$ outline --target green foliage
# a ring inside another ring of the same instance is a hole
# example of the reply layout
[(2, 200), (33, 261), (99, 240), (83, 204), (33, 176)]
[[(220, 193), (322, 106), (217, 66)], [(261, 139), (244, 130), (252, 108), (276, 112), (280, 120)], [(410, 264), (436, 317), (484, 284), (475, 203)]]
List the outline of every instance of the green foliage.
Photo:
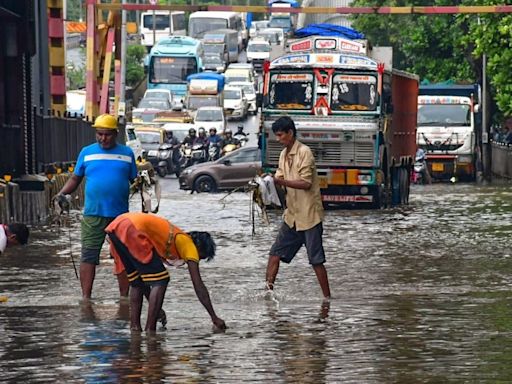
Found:
[(127, 47), (126, 62), (126, 86), (134, 86), (138, 84), (144, 77), (143, 62), (144, 57), (146, 54), (146, 48), (142, 46), (138, 45), (130, 45)]
[[(503, 14), (486, 14), (479, 17), (475, 14), (431, 15), (369, 15), (356, 15), (352, 17), (354, 28), (363, 32), (372, 44), (377, 46), (392, 46), (394, 54), (393, 63), (395, 67), (415, 73), (425, 82), (438, 82), (451, 81), (459, 83), (482, 83), (482, 57), (484, 53), (488, 56), (487, 75), (492, 86), (490, 90), (501, 112), (506, 115), (512, 115), (512, 83), (509, 79), (510, 67), (512, 60), (512, 16)], [(418, 6), (471, 5), (491, 5), (497, 2), (492, 0), (436, 0), (432, 1), (420, 0), (355, 0), (351, 6)]]
[(83, 66), (74, 67), (76, 66), (69, 64), (66, 72), (67, 78), (69, 82), (68, 89), (73, 90), (83, 88), (85, 87), (86, 77), (86, 72)]

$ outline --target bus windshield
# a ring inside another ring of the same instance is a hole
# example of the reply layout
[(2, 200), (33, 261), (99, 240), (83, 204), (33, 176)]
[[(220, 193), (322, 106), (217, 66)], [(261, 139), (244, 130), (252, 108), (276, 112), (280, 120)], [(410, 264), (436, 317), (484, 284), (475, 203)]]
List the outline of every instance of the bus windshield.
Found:
[(376, 111), (378, 101), (377, 86), (377, 78), (371, 75), (347, 74), (337, 74), (333, 77), (331, 97), (331, 109), (339, 111)]
[[(170, 28), (170, 19), (169, 15), (155, 15), (155, 30), (164, 30)], [(153, 14), (143, 15), (143, 27), (147, 29), (153, 30)]]
[(464, 126), (471, 126), (470, 115), (470, 105), (464, 104), (425, 104), (423, 105), (418, 105), (418, 112), (417, 121), (419, 126), (451, 125)]
[(214, 30), (228, 28), (228, 20), (224, 19), (214, 18), (206, 18), (200, 17), (202, 18), (191, 18), (189, 21), (189, 35), (194, 38), (200, 38), (207, 32)]
[(271, 76), (269, 92), (269, 107), (276, 109), (311, 109), (313, 105), (313, 75), (309, 73), (273, 73)]
[(198, 72), (196, 59), (192, 57), (153, 57), (150, 67), (150, 83), (164, 83), (168, 84), (177, 83), (186, 83), (187, 76)]

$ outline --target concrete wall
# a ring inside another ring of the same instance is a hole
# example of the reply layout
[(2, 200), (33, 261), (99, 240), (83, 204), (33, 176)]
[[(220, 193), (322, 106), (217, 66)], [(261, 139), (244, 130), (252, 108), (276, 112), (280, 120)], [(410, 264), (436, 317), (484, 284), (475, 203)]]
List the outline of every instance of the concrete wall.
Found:
[(507, 179), (512, 179), (512, 145), (508, 145), (494, 142), (491, 144), (492, 156), (491, 170), (494, 177), (502, 178)]

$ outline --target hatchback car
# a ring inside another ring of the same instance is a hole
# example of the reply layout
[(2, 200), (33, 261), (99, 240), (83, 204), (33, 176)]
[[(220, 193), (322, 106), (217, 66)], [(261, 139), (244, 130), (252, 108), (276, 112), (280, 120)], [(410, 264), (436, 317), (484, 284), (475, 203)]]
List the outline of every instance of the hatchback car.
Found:
[(261, 166), (260, 150), (256, 147), (249, 147), (245, 146), (234, 151), (215, 161), (197, 164), (186, 169), (182, 172), (179, 178), (180, 189), (187, 190), (192, 190), (198, 192), (214, 192), (220, 190), (227, 190), (242, 187), (248, 184), (257, 174)]
[(243, 90), (243, 88), (230, 86), (226, 86), (223, 91), (224, 99), (224, 108), (225, 114), (227, 118), (236, 118), (243, 119), (247, 117), (248, 107), (248, 102)]
[(226, 126), (226, 121), (223, 108), (221, 107), (199, 107), (195, 115), (194, 122), (196, 129), (203, 128), (207, 131), (212, 128), (216, 128), (217, 132), (221, 133), (225, 130)]

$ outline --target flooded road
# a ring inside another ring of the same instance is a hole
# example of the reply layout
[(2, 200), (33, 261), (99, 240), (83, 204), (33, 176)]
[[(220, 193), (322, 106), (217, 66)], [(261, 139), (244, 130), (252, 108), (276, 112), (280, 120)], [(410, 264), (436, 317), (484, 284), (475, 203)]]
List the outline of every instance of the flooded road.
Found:
[[(80, 304), (80, 288), (72, 267), (71, 253), (78, 264), (80, 250), (78, 224), (69, 229), (52, 226), (32, 230), (31, 246), (10, 251), (0, 259), (0, 295), (8, 296), (8, 301), (0, 304), (0, 382), (53, 383), (230, 383), (253, 382), (278, 383), (408, 383), (510, 382), (512, 375), (512, 312), (511, 301), (512, 265), (510, 239), (512, 232), (512, 190), (508, 187), (482, 187), (460, 184), (413, 187), (410, 206), (392, 210), (370, 211), (327, 211), (324, 227), (324, 243), (333, 298), (329, 307), (323, 306), (321, 292), (303, 250), (291, 265), (281, 265), (274, 297), (265, 293), (264, 280), (267, 255), (280, 222), (278, 212), (271, 212), (269, 226), (256, 216), (256, 235), (252, 236), (248, 193), (234, 193), (221, 200), (226, 194), (196, 194), (180, 191), (174, 178), (165, 179), (161, 214), (186, 230), (209, 230), (217, 241), (217, 257), (212, 263), (201, 263), (201, 270), (216, 311), (229, 327), (225, 334), (213, 334), (209, 317), (196, 298), (186, 268), (173, 269), (164, 307), (169, 321), (167, 329), (154, 336), (130, 335), (127, 303), (120, 301), (106, 248), (97, 273), (91, 305)], [(132, 201), (133, 210), (140, 204)]]

